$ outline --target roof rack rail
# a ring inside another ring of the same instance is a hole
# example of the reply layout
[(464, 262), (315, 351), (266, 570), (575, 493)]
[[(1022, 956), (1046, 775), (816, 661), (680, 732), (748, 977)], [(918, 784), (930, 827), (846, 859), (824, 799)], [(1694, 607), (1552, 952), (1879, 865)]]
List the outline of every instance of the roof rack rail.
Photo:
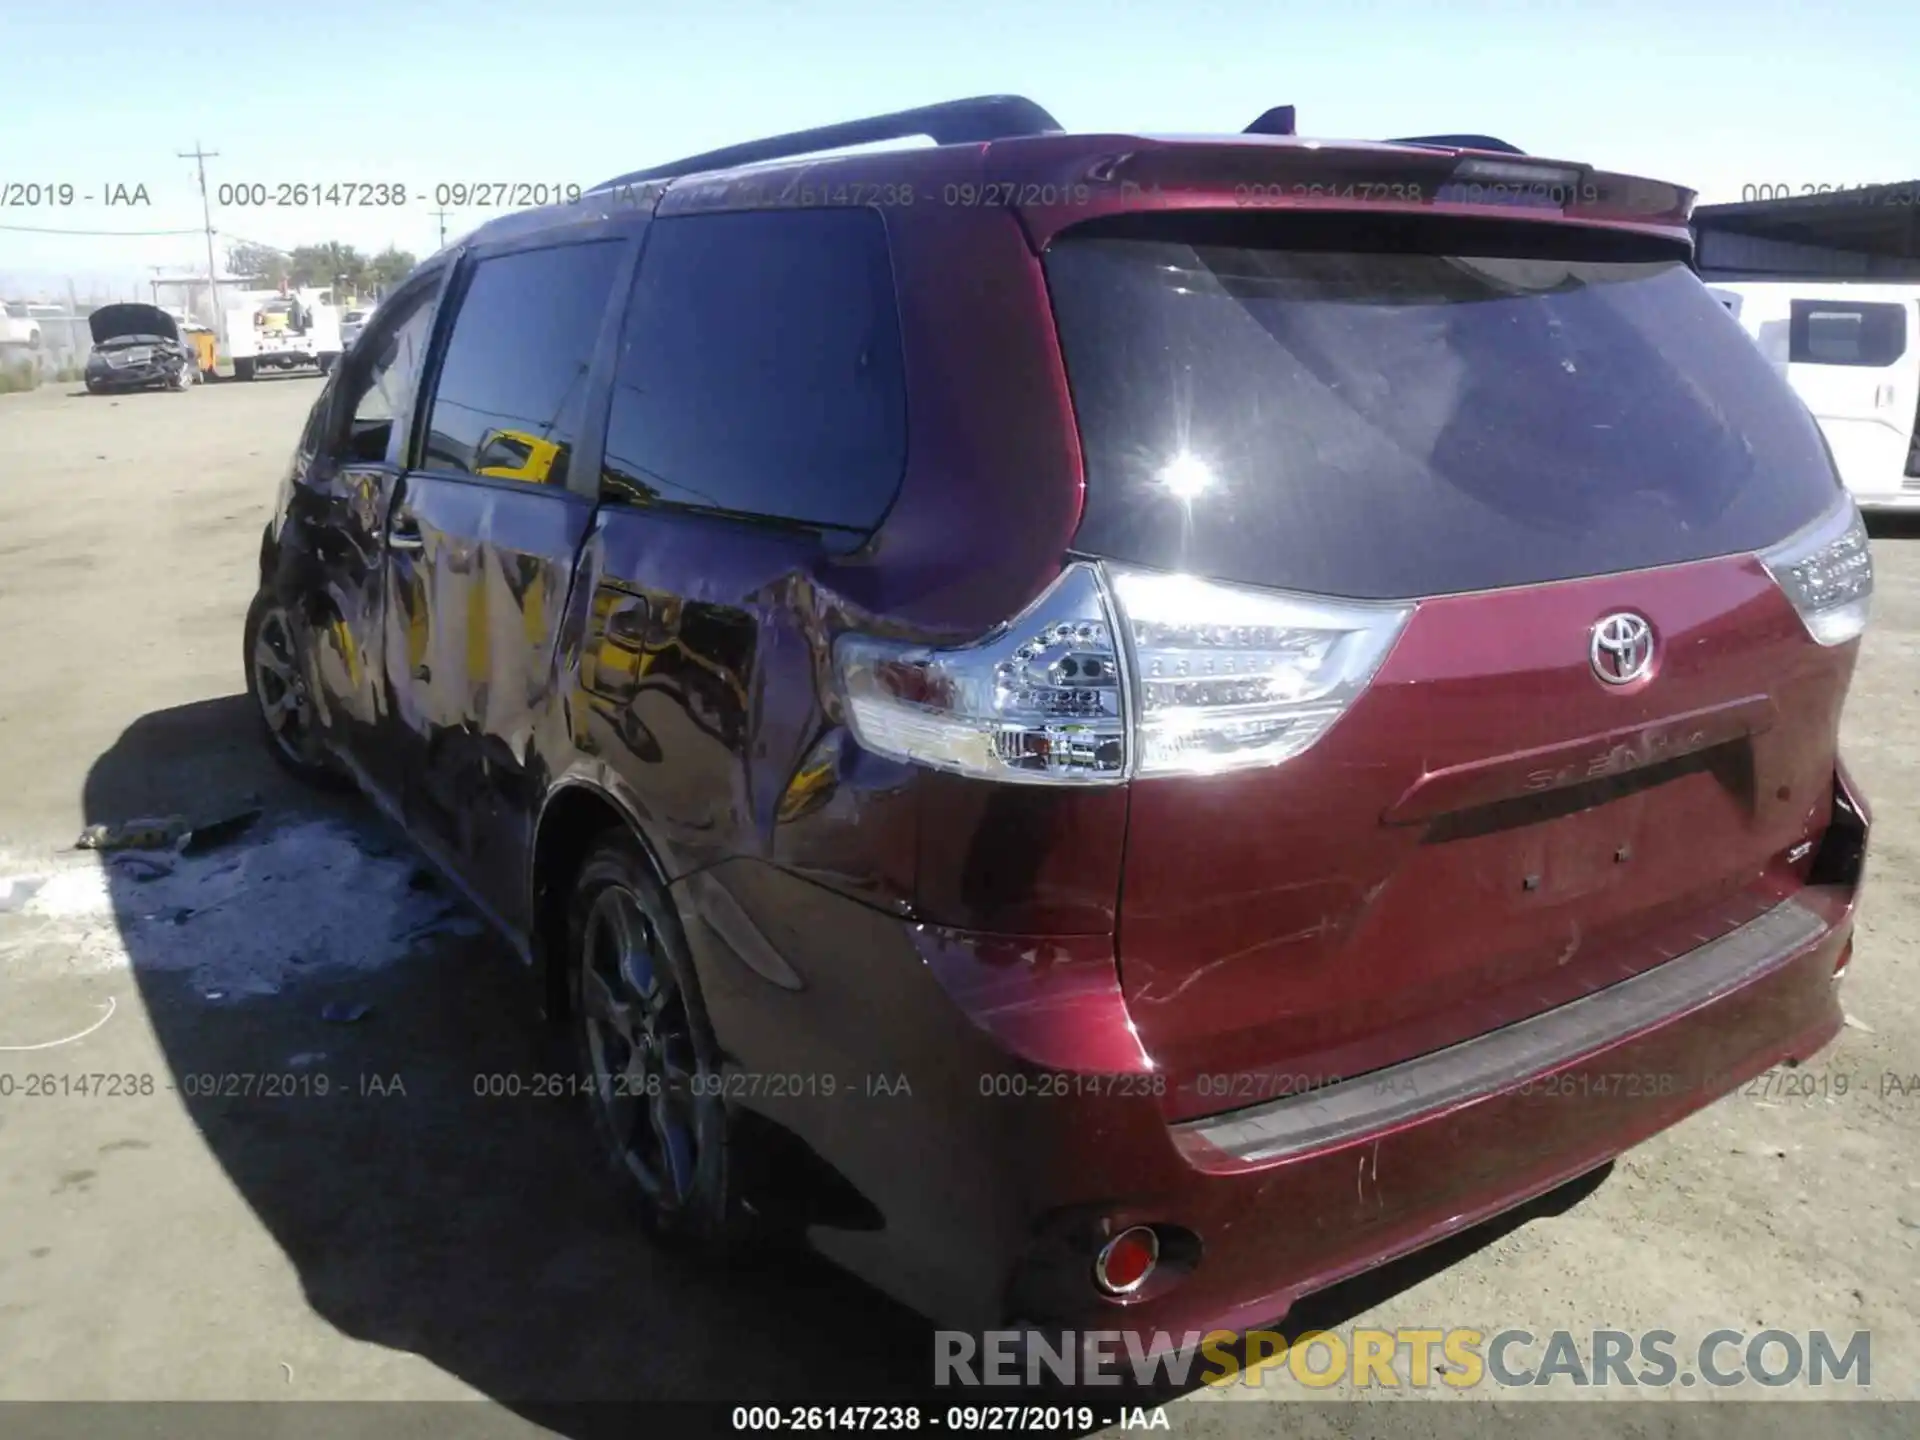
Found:
[(1467, 134), (1448, 134), (1419, 137), (1400, 138), (1384, 142), (1390, 144), (1411, 145), (1431, 148), (1472, 149), (1522, 155), (1526, 153), (1518, 147), (1498, 138), (1485, 135)]
[(1295, 122), (1296, 109), (1292, 104), (1272, 107), (1246, 127), (1242, 134), (1296, 135)]
[(940, 145), (981, 142), (1022, 136), (1061, 132), (1061, 126), (1044, 108), (1018, 95), (991, 95), (955, 100), (763, 138), (706, 152), (616, 177), (592, 188), (599, 191), (620, 185), (663, 179), (895, 139), (925, 137)]

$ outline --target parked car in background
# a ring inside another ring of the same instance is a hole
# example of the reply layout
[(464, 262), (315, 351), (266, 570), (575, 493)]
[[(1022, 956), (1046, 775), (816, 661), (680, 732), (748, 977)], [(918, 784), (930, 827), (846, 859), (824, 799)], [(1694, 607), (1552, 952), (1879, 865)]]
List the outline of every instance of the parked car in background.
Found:
[(1712, 288), (1801, 398), (1820, 426), (1845, 484), (1863, 511), (1920, 511), (1920, 284), (1803, 280), (1714, 282)]
[(33, 313), (35, 307), (24, 301), (8, 301), (0, 305), (0, 346), (38, 347), (41, 342), (41, 329), (38, 319)]
[[(1874, 586), (1865, 530), (1805, 409), (1692, 272), (1685, 189), (1444, 138), (1300, 145), (1269, 116), (1230, 139), (1067, 135), (1031, 101), (994, 96), (755, 142), (611, 180), (572, 205), (499, 218), (421, 266), (383, 305), (310, 414), (263, 541), (242, 652), (265, 743), (296, 775), (363, 788), (540, 973), (610, 1166), (652, 1229), (713, 1251), (784, 1231), (946, 1324), (1120, 1329), (1136, 1340), (1268, 1323), (1303, 1296), (1558, 1187), (1837, 1031), (1870, 816), (1838, 753), (1838, 728)], [(919, 135), (930, 148), (822, 156), (833, 147)]]
[(88, 319), (93, 345), (84, 370), (84, 385), (90, 394), (153, 387), (187, 390), (203, 379), (199, 350), (182, 332), (174, 317), (155, 305), (131, 302), (108, 305), (92, 312)]
[(371, 307), (351, 307), (343, 311), (340, 322), (340, 336), (343, 350), (351, 347), (362, 331), (374, 312)]

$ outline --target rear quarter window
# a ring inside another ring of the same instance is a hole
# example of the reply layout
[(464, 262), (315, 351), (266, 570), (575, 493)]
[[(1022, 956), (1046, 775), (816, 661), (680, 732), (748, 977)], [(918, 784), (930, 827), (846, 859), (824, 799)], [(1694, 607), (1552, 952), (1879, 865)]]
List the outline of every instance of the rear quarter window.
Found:
[(898, 313), (885, 225), (870, 208), (735, 213), (666, 218), (651, 225), (620, 343), (605, 451), (603, 488), (612, 497), (862, 533), (879, 524), (899, 488), (906, 458), (906, 400)]
[(1085, 457), (1087, 494), (1077, 548), (1135, 563), (1329, 595), (1397, 599), (1553, 581), (1755, 550), (1782, 539), (1835, 501), (1838, 485), (1806, 409), (1681, 256), (1555, 227), (1290, 217), (1285, 232), (1223, 216), (1204, 223), (1160, 217), (1159, 229), (1067, 232), (1044, 260)]

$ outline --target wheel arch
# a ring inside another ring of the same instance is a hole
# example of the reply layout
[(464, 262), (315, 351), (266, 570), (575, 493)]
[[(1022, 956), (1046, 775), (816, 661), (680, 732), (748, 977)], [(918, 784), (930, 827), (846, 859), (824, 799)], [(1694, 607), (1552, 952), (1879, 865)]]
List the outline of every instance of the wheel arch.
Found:
[(578, 775), (563, 778), (549, 789), (536, 820), (527, 876), (527, 909), (530, 946), (541, 984), (543, 1004), (550, 1019), (566, 1015), (567, 999), (565, 964), (566, 886), (598, 839), (609, 830), (620, 829), (633, 841), (671, 905), (670, 877), (634, 806), (608, 786), (591, 777)]

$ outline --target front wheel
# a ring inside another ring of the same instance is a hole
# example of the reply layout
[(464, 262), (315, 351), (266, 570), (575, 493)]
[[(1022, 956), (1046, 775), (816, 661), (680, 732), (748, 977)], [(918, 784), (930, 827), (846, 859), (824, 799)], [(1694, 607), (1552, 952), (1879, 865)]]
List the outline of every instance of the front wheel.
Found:
[(264, 588), (251, 604), (244, 627), (244, 645), (248, 691), (270, 752), (278, 763), (303, 782), (325, 789), (345, 789), (348, 782), (319, 742), (315, 707), (308, 687), (294, 623), (285, 607)]
[(169, 382), (170, 388), (181, 393), (190, 390), (195, 383), (198, 371), (194, 361), (183, 361)]
[(654, 1234), (693, 1242), (713, 1254), (739, 1254), (765, 1230), (738, 1194), (739, 1165), (720, 1079), (720, 1060), (678, 917), (638, 846), (624, 833), (612, 830), (589, 854), (573, 882), (567, 909), (569, 1015), (577, 1061), (600, 1146), (618, 1181), (637, 1203), (643, 1224)]

